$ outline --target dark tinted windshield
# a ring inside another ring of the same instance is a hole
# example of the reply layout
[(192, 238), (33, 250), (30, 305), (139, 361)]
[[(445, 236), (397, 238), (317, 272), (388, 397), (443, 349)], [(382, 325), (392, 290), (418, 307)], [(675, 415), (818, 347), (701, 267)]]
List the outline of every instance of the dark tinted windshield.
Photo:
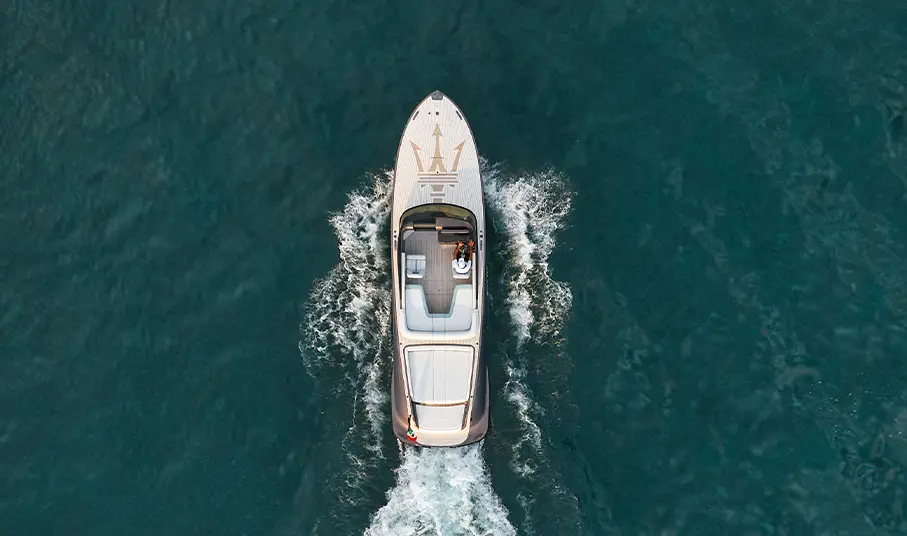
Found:
[(411, 225), (415, 227), (430, 226), (439, 227), (443, 229), (465, 229), (474, 230), (476, 223), (475, 217), (472, 212), (465, 208), (453, 205), (443, 204), (428, 204), (412, 208), (406, 211), (401, 217), (400, 227), (404, 228)]

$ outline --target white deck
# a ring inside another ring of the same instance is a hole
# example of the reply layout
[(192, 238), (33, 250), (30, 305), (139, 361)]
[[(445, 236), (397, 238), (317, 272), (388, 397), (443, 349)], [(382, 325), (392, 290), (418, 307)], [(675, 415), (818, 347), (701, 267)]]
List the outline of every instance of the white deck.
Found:
[(434, 100), (430, 95), (420, 103), (410, 117), (399, 146), (395, 168), (393, 205), (392, 210), (394, 225), (400, 223), (396, 219), (409, 208), (430, 203), (443, 203), (466, 207), (472, 211), (484, 227), (484, 208), (478, 156), (471, 130), (462, 113), (446, 95), (442, 100)]

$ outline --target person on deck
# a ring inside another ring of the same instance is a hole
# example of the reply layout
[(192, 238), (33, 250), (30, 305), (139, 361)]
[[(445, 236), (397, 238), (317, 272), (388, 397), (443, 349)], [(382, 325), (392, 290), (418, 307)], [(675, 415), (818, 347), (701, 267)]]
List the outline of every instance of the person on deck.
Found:
[(466, 245), (462, 242), (458, 242), (455, 248), (454, 253), (454, 260), (462, 259), (464, 263), (465, 262), (470, 262), (474, 248), (474, 242), (471, 238)]

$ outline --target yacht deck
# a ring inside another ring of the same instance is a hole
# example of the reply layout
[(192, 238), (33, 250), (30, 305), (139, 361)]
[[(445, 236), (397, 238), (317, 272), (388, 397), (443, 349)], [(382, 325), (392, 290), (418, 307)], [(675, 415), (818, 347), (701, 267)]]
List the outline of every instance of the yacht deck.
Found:
[(469, 280), (458, 280), (454, 278), (451, 263), (455, 246), (453, 243), (439, 243), (436, 231), (415, 231), (404, 239), (404, 251), (407, 256), (414, 255), (424, 255), (426, 259), (426, 266), (424, 278), (414, 278), (406, 277), (405, 285), (417, 284), (422, 286), (428, 308), (428, 312), (434, 314), (445, 314), (449, 312), (454, 289), (457, 284), (469, 283)]

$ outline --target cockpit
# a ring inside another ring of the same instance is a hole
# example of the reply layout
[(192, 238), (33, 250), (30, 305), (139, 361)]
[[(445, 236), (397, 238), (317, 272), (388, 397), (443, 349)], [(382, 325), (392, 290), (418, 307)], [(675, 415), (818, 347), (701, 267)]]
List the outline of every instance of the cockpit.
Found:
[(412, 208), (402, 215), (396, 239), (400, 275), (398, 292), (400, 306), (404, 309), (407, 335), (417, 338), (438, 338), (461, 332), (466, 335), (475, 328), (477, 312), (477, 251), (475, 231), (475, 217), (468, 209), (452, 205), (432, 204)]

